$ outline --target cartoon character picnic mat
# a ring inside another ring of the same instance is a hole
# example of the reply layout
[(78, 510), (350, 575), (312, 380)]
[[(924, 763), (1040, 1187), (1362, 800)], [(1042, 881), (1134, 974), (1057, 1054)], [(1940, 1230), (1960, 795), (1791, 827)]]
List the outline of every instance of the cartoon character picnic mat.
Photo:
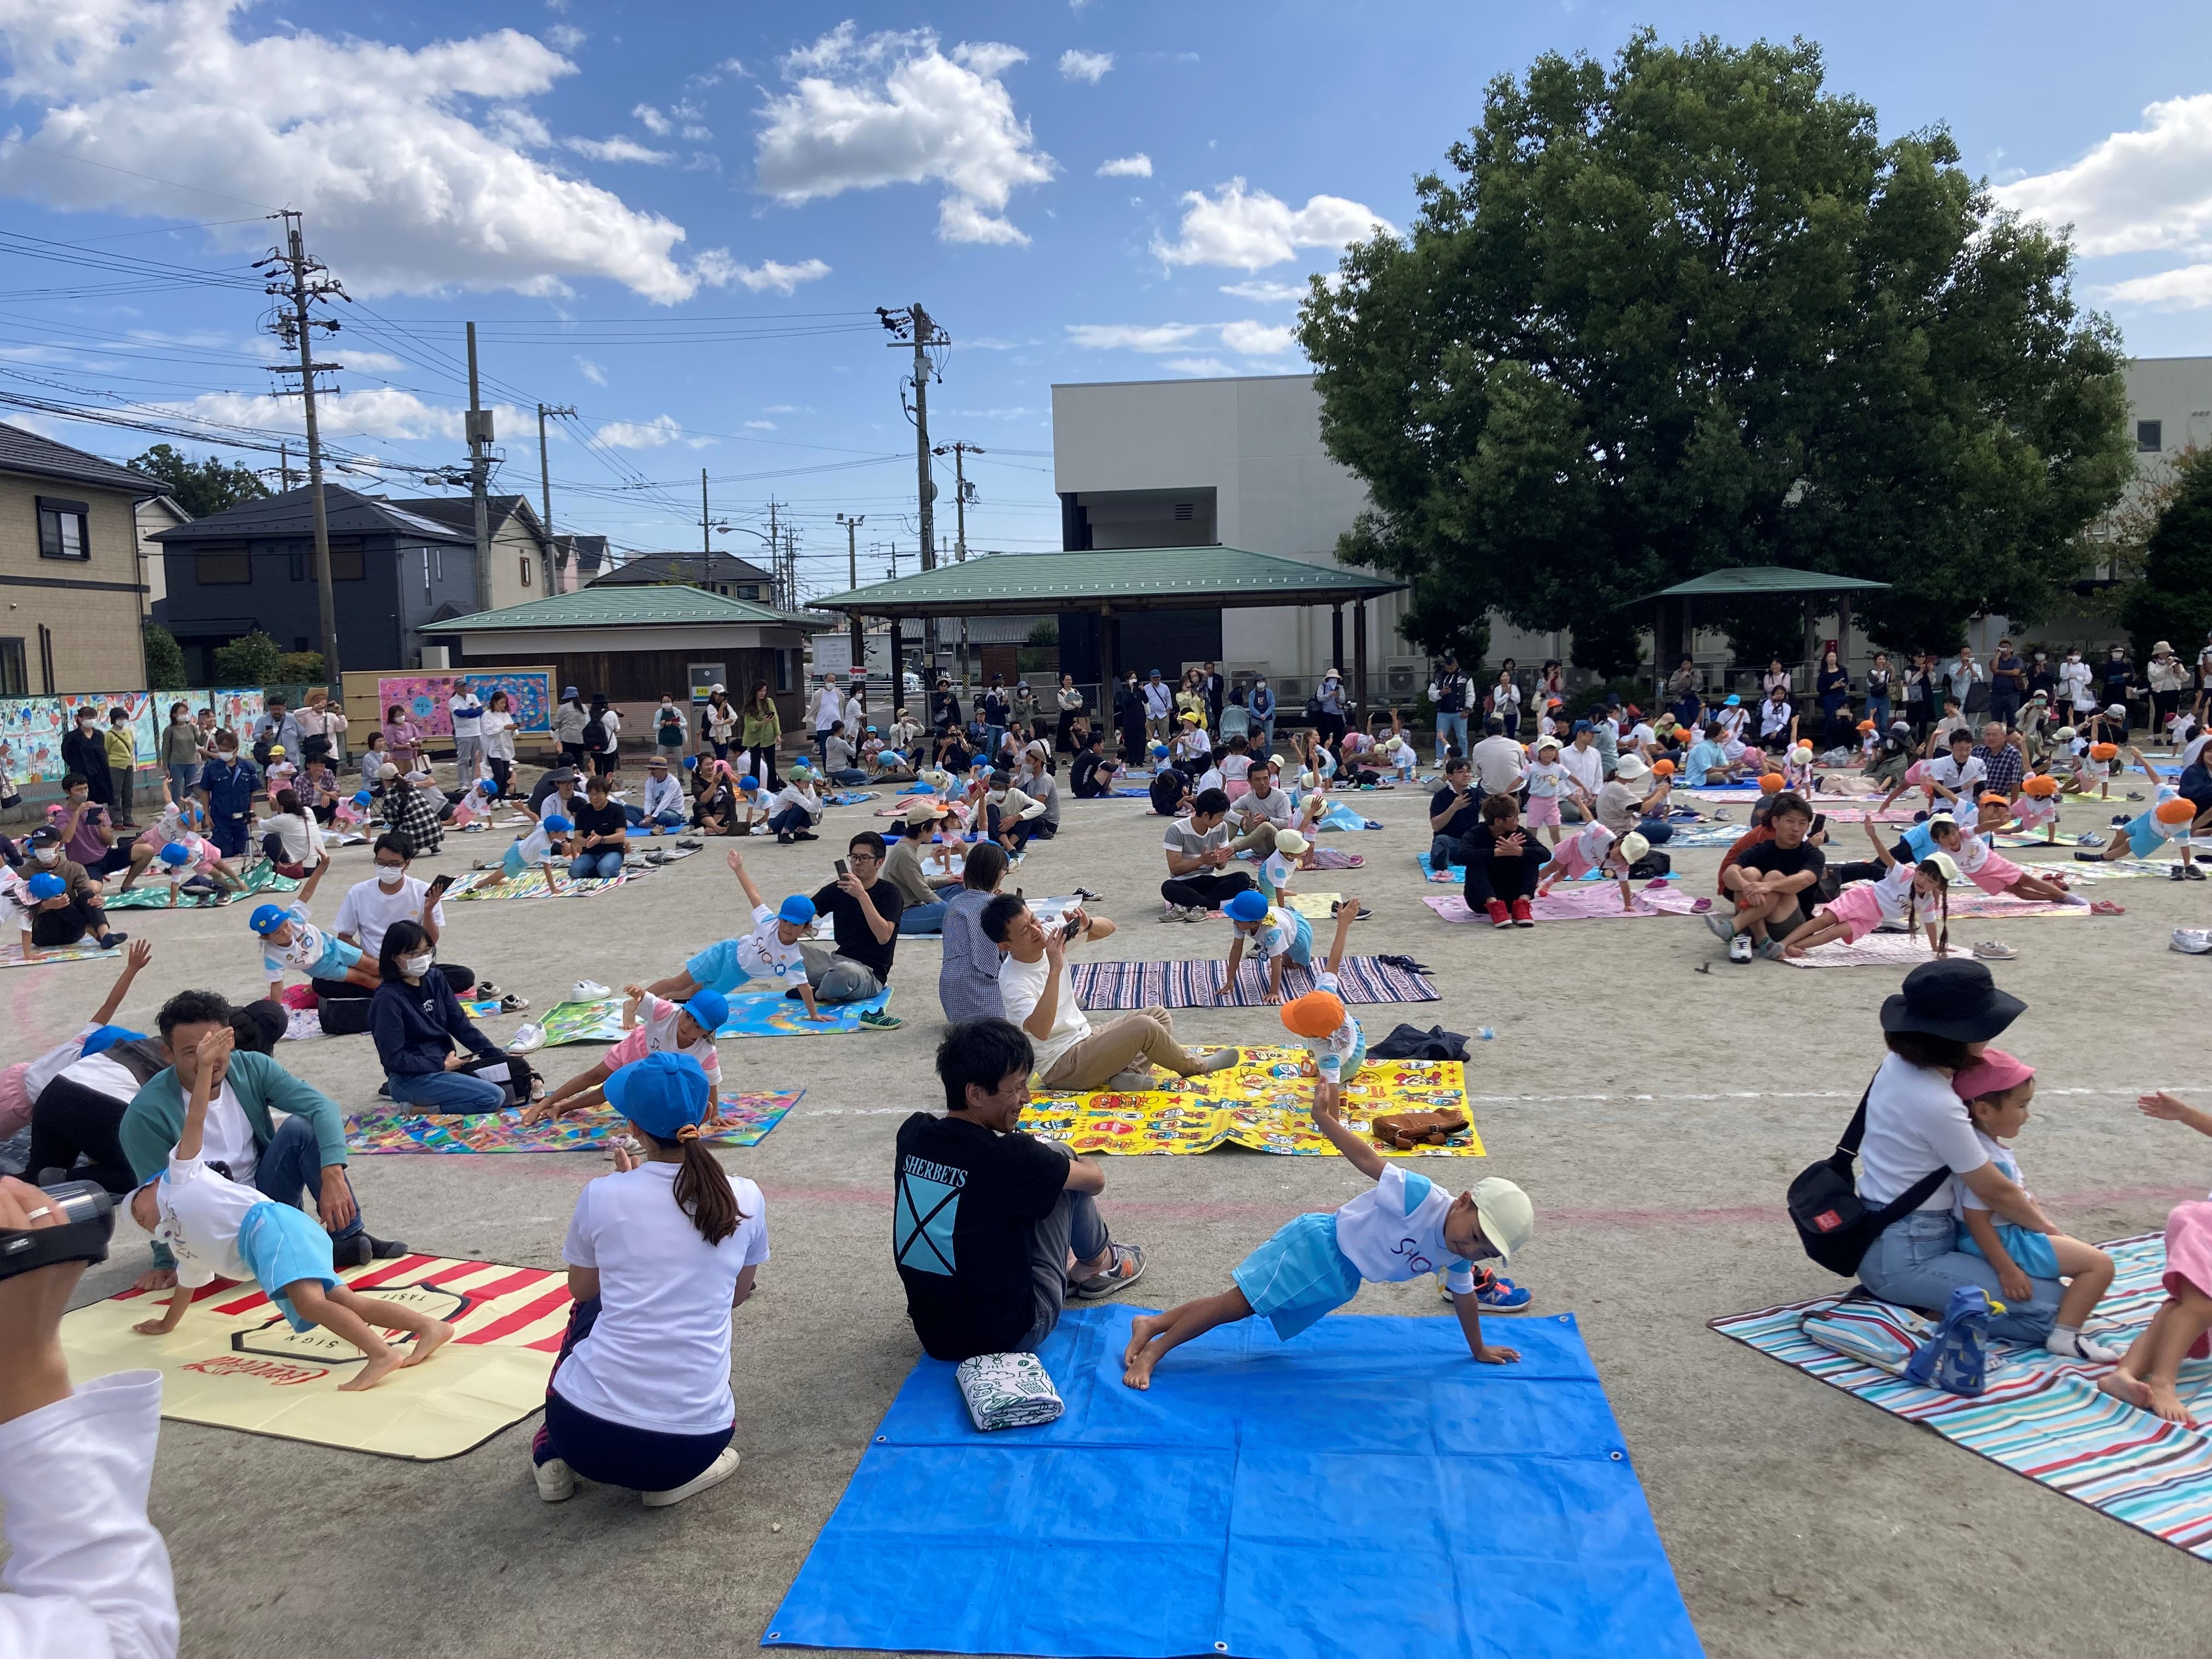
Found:
[[(1102, 1152), (1127, 1155), (1201, 1153), (1226, 1144), (1284, 1156), (1335, 1156), (1337, 1149), (1312, 1127), (1310, 1110), (1314, 1079), (1299, 1073), (1303, 1048), (1241, 1048), (1239, 1063), (1220, 1072), (1188, 1079), (1164, 1078), (1163, 1089), (1142, 1092), (1039, 1093), (1023, 1114), (1019, 1127), (1040, 1137), (1061, 1142), (1079, 1152)], [(1343, 1092), (1342, 1115), (1347, 1126), (1365, 1136), (1372, 1117), (1385, 1113), (1452, 1109), (1467, 1113), (1464, 1063), (1370, 1060)], [(1469, 1113), (1469, 1127), (1444, 1144), (1384, 1152), (1391, 1157), (1480, 1157), (1487, 1155)]]
[[(890, 987), (865, 1002), (822, 1006), (821, 1012), (832, 1018), (820, 1023), (807, 1021), (804, 1002), (772, 988), (752, 993), (741, 988), (728, 995), (730, 1018), (714, 1034), (719, 1038), (847, 1034), (868, 1029), (861, 1016), (883, 1012), (892, 995)], [(563, 1002), (555, 1005), (542, 1019), (548, 1045), (619, 1042), (625, 1034), (621, 1024), (621, 999)]]
[[(140, 1336), (132, 1325), (161, 1314), (168, 1293), (128, 1291), (66, 1314), (60, 1332), (71, 1376), (79, 1380), (149, 1366), (161, 1370), (163, 1417), (416, 1461), (438, 1461), (464, 1453), (541, 1407), (571, 1305), (565, 1273), (417, 1254), (340, 1272), (356, 1291), (423, 1309), (457, 1326), (459, 1334), (422, 1366), (394, 1370), (377, 1388), (352, 1395), (337, 1391), (362, 1363), (359, 1351), (320, 1329), (295, 1334), (258, 1285), (220, 1281), (201, 1290), (179, 1326), (166, 1336)], [(387, 1335), (403, 1351), (411, 1338)]]
[[(105, 896), (104, 904), (108, 910), (173, 908), (173, 890), (167, 879), (149, 879), (153, 870), (149, 867), (149, 877), (142, 877), (140, 884)], [(304, 884), (303, 879), (282, 876), (270, 862), (258, 861), (242, 873), (243, 890), (230, 894), (232, 900), (264, 892), (280, 894), (294, 892)], [(215, 906), (219, 901), (213, 896), (185, 895), (173, 907), (185, 908)]]
[(509, 879), (500, 868), (473, 872), (459, 877), (443, 896), (445, 899), (476, 901), (562, 898), (591, 896), (623, 884), (629, 877), (574, 878), (562, 876), (556, 885), (550, 884), (544, 869), (534, 866)]
[(35, 959), (26, 960), (20, 941), (0, 945), (0, 968), (9, 968), (44, 965), (52, 963), (78, 961), (121, 956), (120, 949), (102, 949), (88, 940), (72, 945), (40, 948)]
[[(520, 1123), (520, 1108), (494, 1114), (430, 1115), (396, 1111), (366, 1112), (347, 1118), (348, 1150), (365, 1154), (462, 1153), (491, 1154), (574, 1152), (600, 1148), (623, 1127), (624, 1120), (610, 1107), (604, 1106), (526, 1126)], [(720, 1097), (719, 1116), (702, 1139), (711, 1146), (750, 1147), (763, 1139), (803, 1096), (804, 1089), (770, 1092), (726, 1092)]]

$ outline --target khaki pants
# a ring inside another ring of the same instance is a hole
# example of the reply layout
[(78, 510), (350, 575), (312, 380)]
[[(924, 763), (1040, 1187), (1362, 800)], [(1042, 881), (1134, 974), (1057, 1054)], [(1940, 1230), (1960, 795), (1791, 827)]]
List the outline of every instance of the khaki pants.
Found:
[(1227, 845), (1231, 853), (1256, 852), (1262, 860), (1274, 854), (1278, 827), (1270, 821), (1260, 824), (1248, 833), (1232, 839)]
[(1060, 1056), (1039, 1079), (1048, 1088), (1079, 1091), (1097, 1089), (1142, 1057), (1180, 1075), (1193, 1075), (1200, 1070), (1200, 1060), (1175, 1041), (1170, 1012), (1158, 1006), (1124, 1016), (1097, 1028)]

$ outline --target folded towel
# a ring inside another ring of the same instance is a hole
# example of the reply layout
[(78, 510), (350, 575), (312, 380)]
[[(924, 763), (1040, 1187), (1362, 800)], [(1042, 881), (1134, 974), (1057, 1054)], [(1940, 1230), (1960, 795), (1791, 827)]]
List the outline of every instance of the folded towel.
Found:
[(1048, 1374), (1033, 1353), (1007, 1352), (975, 1356), (960, 1363), (955, 1375), (976, 1429), (984, 1431), (1047, 1424), (1062, 1416), (1065, 1407)]

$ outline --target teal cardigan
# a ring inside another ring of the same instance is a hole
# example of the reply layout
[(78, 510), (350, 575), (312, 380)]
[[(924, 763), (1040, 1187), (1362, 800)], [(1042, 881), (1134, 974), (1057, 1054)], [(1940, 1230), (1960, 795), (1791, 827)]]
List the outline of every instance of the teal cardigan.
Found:
[[(316, 1133), (323, 1166), (347, 1164), (344, 1116), (337, 1103), (264, 1054), (242, 1051), (232, 1054), (226, 1077), (253, 1131), (257, 1146), (264, 1148), (275, 1134), (271, 1109), (309, 1120)], [(163, 1171), (185, 1123), (186, 1099), (173, 1066), (155, 1075), (132, 1098), (119, 1127), (120, 1146), (141, 1183)]]

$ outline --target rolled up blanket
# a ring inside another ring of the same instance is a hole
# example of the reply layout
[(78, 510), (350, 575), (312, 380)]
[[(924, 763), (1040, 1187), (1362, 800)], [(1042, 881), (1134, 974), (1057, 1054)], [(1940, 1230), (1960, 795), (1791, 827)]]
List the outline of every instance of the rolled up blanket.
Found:
[(985, 1431), (1045, 1424), (1060, 1418), (1066, 1408), (1049, 1376), (1035, 1355), (1025, 1352), (1006, 1352), (975, 1356), (960, 1363), (955, 1373), (969, 1413), (978, 1430)]

